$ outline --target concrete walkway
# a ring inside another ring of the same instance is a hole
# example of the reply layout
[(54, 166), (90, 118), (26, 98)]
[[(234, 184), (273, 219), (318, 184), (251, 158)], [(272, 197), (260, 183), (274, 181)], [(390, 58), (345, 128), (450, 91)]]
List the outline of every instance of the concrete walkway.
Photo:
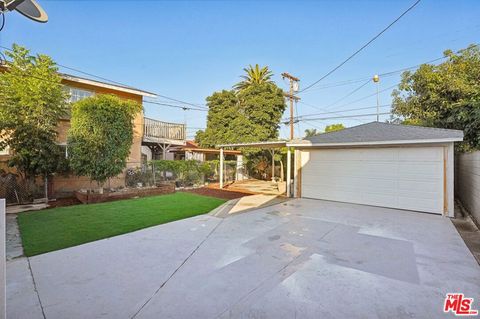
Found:
[(260, 180), (252, 179), (248, 179), (250, 180), (237, 181), (227, 186), (226, 185), (226, 189), (234, 191), (244, 192), (256, 194), (281, 195), (285, 193), (286, 189), (285, 182), (276, 182)]
[(440, 216), (367, 206), (301, 199), (223, 218), (204, 215), (30, 258), (19, 258), (7, 264), (8, 318), (120, 318), (433, 318), (446, 317), (442, 311), (445, 293), (458, 292), (474, 298), (476, 307), (480, 296), (480, 268), (460, 237), (449, 219)]
[(243, 213), (254, 210), (262, 208), (271, 206), (289, 201), (290, 199), (282, 196), (272, 195), (258, 194), (256, 195), (252, 195), (230, 200), (217, 208), (210, 212), (209, 215), (223, 218), (229, 215), (234, 214)]
[(11, 259), (19, 257), (23, 255), (23, 250), (22, 243), (17, 221), (17, 214), (7, 214), (6, 217), (6, 256), (7, 260), (11, 260)]

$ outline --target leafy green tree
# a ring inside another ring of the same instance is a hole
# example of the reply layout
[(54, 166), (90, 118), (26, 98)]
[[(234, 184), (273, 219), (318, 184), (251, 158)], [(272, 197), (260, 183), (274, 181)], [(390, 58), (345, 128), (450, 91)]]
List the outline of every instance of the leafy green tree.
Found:
[(126, 166), (126, 160), (133, 142), (133, 121), (136, 114), (141, 111), (141, 105), (131, 100), (124, 100), (112, 95), (97, 95), (76, 102), (72, 107), (71, 127), (69, 131), (68, 141), (70, 164), (76, 175), (89, 177), (100, 185), (110, 178), (120, 174)]
[(306, 129), (305, 132), (305, 137), (311, 137), (316, 135), (320, 133), (317, 132), (317, 129)]
[(261, 141), (274, 139), (278, 138), (279, 123), (286, 107), (283, 91), (273, 83), (262, 83), (249, 86), (238, 92), (239, 111), (255, 126), (255, 135), (257, 139)]
[(270, 83), (270, 84), (274, 82), (270, 79), (274, 74), (269, 70), (268, 65), (261, 68), (257, 63), (254, 68), (251, 64), (248, 68), (243, 69), (247, 75), (242, 75), (241, 77), (243, 80), (235, 85), (233, 89), (240, 91), (252, 85)]
[(39, 175), (47, 176), (57, 171), (64, 162), (65, 155), (60, 146), (56, 144), (58, 120), (66, 114), (68, 106), (67, 102), (67, 93), (63, 90), (55, 62), (49, 57), (45, 55), (31, 56), (28, 49), (17, 45), (12, 46), (13, 51), (6, 51), (5, 55), (12, 61), (7, 64), (5, 72), (0, 72), (0, 149), (8, 146), (14, 152), (8, 165), (14, 166), (25, 178), (32, 178)]
[(271, 140), (278, 137), (278, 130), (281, 117), (285, 109), (285, 104), (282, 91), (276, 85), (264, 83), (265, 84), (252, 85), (242, 90), (237, 94), (234, 90), (229, 91), (225, 90), (215, 93), (207, 98), (207, 103), (209, 110), (207, 117), (207, 127), (205, 131), (198, 131), (196, 135), (196, 142), (205, 147), (214, 147), (216, 144), (261, 141)]
[(338, 124), (334, 124), (328, 125), (325, 127), (325, 133), (329, 132), (338, 131), (343, 129), (346, 127), (343, 124), (339, 123)]
[(393, 116), (392, 121), (402, 121), (407, 124), (464, 130), (464, 142), (458, 145), (459, 149), (466, 151), (480, 149), (480, 50), (478, 46), (474, 45), (455, 53), (450, 50), (444, 51), (446, 61), (438, 65), (423, 64), (414, 72), (407, 71), (402, 74), (402, 80), (398, 89), (393, 92)]

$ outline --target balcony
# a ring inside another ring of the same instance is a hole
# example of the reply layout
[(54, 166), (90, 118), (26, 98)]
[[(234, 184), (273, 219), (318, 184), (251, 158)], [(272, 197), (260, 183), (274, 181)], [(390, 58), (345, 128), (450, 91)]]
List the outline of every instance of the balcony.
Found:
[(186, 132), (186, 128), (184, 124), (164, 122), (144, 117), (144, 123), (143, 144), (164, 144), (181, 145), (185, 145)]

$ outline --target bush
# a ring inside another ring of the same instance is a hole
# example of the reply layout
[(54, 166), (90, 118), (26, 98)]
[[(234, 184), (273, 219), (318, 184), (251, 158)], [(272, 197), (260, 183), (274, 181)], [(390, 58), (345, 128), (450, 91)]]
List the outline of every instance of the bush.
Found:
[(139, 168), (130, 168), (126, 170), (125, 182), (127, 187), (137, 187), (140, 182), (143, 186), (149, 186), (154, 184), (152, 172), (150, 170), (146, 170), (146, 171)]
[(121, 173), (126, 166), (126, 160), (133, 142), (133, 121), (136, 114), (141, 111), (141, 105), (133, 101), (121, 99), (112, 95), (97, 95), (76, 102), (72, 107), (71, 127), (69, 131), (68, 142), (71, 167), (76, 175), (89, 177), (100, 185), (108, 179)]
[(174, 180), (178, 182), (179, 186), (191, 186), (196, 184), (200, 184), (204, 181), (206, 177), (210, 176), (213, 172), (210, 162), (200, 162), (193, 160), (182, 160), (178, 161), (172, 160), (155, 160), (150, 162), (154, 171), (156, 175), (160, 176), (164, 172), (171, 172), (174, 176)]

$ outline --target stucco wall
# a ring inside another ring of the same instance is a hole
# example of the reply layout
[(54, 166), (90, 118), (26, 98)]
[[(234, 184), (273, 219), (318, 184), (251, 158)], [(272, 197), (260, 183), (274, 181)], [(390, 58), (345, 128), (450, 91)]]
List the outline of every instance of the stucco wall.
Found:
[(480, 151), (462, 154), (457, 154), (456, 159), (456, 186), (455, 193), (457, 198), (461, 201), (463, 205), (476, 220), (477, 224), (480, 223)]

